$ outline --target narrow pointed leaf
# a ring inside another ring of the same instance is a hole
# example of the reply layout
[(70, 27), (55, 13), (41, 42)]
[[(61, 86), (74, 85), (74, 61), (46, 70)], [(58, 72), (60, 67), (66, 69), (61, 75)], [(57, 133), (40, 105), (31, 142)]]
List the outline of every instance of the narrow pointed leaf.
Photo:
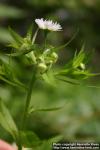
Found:
[(13, 30), (14, 29), (9, 28), (9, 31), (15, 42), (19, 45), (21, 45), (23, 42), (23, 38)]
[(35, 50), (37, 45), (35, 44), (33, 45), (31, 45), (28, 49), (17, 51), (13, 53), (9, 54), (5, 54), (8, 56), (16, 57), (19, 56), (24, 55), (30, 52)]
[(21, 51), (19, 51), (14, 53), (8, 54), (5, 55), (15, 57), (20, 56), (26, 54), (32, 51), (32, 49), (29, 50)]
[(0, 75), (0, 80), (4, 81), (5, 82), (10, 85), (15, 86), (22, 88), (27, 89), (27, 87), (25, 87), (22, 83), (16, 82), (13, 81), (13, 82)]
[(34, 113), (32, 112), (43, 111), (57, 111), (63, 108), (63, 106), (59, 106), (61, 107), (56, 107), (46, 108), (42, 108), (36, 109), (31, 107), (29, 110), (29, 114)]
[(71, 78), (60, 76), (56, 76), (57, 79), (62, 81), (65, 82), (69, 83), (70, 84), (76, 85), (81, 84), (76, 80)]
[(73, 62), (73, 67), (76, 68), (84, 61), (85, 57), (85, 51), (84, 53), (83, 48), (78, 54), (78, 55), (74, 57)]
[(29, 28), (29, 29), (26, 36), (30, 41), (32, 38), (33, 27), (33, 23)]
[(0, 122), (1, 126), (15, 138), (16, 138), (16, 136), (18, 132), (18, 130), (14, 121), (9, 111), (4, 104), (0, 98)]
[(37, 150), (52, 150), (52, 144), (56, 142), (60, 142), (58, 141), (62, 140), (63, 136), (59, 135), (57, 136), (47, 140), (43, 141), (43, 144), (36, 149)]
[(65, 44), (55, 48), (52, 48), (53, 51), (57, 51), (64, 48), (70, 44), (74, 39), (76, 36), (78, 32), (78, 29), (73, 35), (71, 39), (66, 43)]
[(20, 131), (20, 136), (21, 142), (24, 147), (33, 148), (31, 147), (37, 146), (41, 144), (41, 142), (39, 138), (34, 132), (28, 131)]

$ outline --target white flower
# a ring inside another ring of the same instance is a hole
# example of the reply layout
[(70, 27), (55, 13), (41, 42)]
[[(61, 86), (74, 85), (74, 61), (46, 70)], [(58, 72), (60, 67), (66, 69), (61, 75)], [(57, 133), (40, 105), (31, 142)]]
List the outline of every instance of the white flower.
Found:
[(46, 29), (52, 31), (61, 31), (62, 29), (61, 25), (56, 22), (55, 23), (51, 20), (43, 20), (43, 18), (39, 19), (35, 19), (36, 24), (38, 25), (40, 29)]

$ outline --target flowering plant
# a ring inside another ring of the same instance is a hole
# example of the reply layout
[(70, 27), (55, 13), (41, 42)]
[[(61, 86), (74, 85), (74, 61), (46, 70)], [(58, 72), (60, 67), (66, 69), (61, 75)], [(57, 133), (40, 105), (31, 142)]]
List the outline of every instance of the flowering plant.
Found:
[[(58, 51), (63, 48), (67, 46), (69, 42), (64, 45), (57, 47), (55, 47), (49, 44), (47, 44), (47, 37), (50, 31), (62, 31), (62, 29), (61, 25), (50, 20), (38, 19), (34, 20), (38, 26), (38, 28), (33, 36), (33, 29), (31, 25), (30, 29), (29, 29), (25, 38), (22, 37), (10, 28), (9, 29), (11, 35), (14, 41), (9, 44), (13, 51), (9, 54), (6, 54), (5, 58), (6, 57), (10, 58), (10, 60), (12, 56), (13, 58), (22, 56), (22, 58), (26, 60), (31, 66), (32, 70), (32, 78), (30, 82), (29, 87), (27, 87), (12, 73), (14, 72), (10, 65), (3, 60), (1, 56), (0, 59), (0, 79), (1, 79), (9, 84), (13, 86), (18, 86), (23, 87), (26, 91), (27, 92), (25, 108), (24, 107), (23, 117), (20, 130), (18, 127), (17, 127), (4, 103), (0, 100), (0, 123), (6, 131), (8, 131), (13, 137), (18, 147), (18, 150), (22, 150), (22, 147), (33, 148), (35, 147), (36, 150), (42, 149), (44, 150), (43, 147), (47, 144), (51, 143), (55, 141), (59, 141), (62, 137), (63, 136), (58, 136), (45, 142), (40, 140), (38, 136), (33, 132), (29, 131), (26, 131), (26, 129), (27, 119), (30, 114), (31, 113), (35, 111), (46, 111), (57, 110), (61, 108), (61, 107), (41, 109), (35, 109), (34, 107), (30, 107), (31, 96), (33, 87), (37, 79), (41, 79), (47, 82), (49, 81), (49, 75), (53, 74), (52, 75), (55, 81), (57, 80), (61, 80), (70, 83), (75, 84), (79, 84), (80, 80), (83, 80), (88, 78), (92, 76), (95, 76), (86, 68), (87, 58), (90, 56), (84, 52), (84, 46), (82, 46), (82, 48), (79, 53), (75, 53), (74, 58), (63, 67), (54, 71), (52, 68), (57, 61), (59, 57), (58, 56)], [(40, 28), (44, 31), (45, 38), (44, 36), (44, 42), (42, 45), (36, 44), (35, 43), (36, 38)], [(71, 42), (73, 38), (69, 41)]]

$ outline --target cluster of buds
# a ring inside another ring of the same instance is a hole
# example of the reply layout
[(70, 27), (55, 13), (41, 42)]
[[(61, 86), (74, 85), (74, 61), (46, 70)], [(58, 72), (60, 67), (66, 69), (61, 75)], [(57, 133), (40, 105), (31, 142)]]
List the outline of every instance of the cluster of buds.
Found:
[(23, 38), (23, 42), (21, 46), (20, 44), (20, 50), (23, 50), (21, 51), (25, 50), (29, 50), (29, 49), (31, 45), (31, 41), (27, 38)]
[(57, 59), (58, 59), (58, 55), (54, 52), (51, 52), (50, 49), (47, 49), (47, 50), (43, 52), (43, 54), (39, 57), (37, 61), (38, 67), (39, 72), (42, 73), (43, 73), (49, 70), (54, 63), (56, 63)]
[(58, 58), (58, 56), (56, 52), (54, 52), (50, 49), (46, 49), (42, 54), (36, 56), (35, 53), (36, 52), (31, 51), (30, 53), (26, 54), (31, 60), (31, 62), (32, 60), (37, 69), (40, 74), (42, 74), (46, 72), (51, 68), (54, 63), (56, 63), (56, 62)]

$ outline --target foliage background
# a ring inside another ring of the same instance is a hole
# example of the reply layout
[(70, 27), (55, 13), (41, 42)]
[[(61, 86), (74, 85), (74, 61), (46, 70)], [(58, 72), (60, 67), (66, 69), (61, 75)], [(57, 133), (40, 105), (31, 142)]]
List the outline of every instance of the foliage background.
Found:
[[(8, 42), (12, 40), (8, 30), (8, 26), (12, 27), (12, 28), (23, 36), (24, 36), (28, 28), (35, 18), (48, 18), (59, 21), (63, 28), (63, 31), (59, 33), (51, 33), (49, 36), (49, 42), (55, 45), (63, 44), (69, 40), (77, 29), (80, 29), (76, 37), (67, 48), (63, 49), (59, 52), (60, 58), (57, 64), (57, 67), (61, 66), (69, 60), (73, 55), (76, 50), (80, 50), (80, 48), (84, 42), (87, 51), (95, 50), (93, 57), (89, 65), (93, 72), (100, 72), (100, 59), (99, 61), (100, 53), (100, 41), (99, 43), (100, 35), (100, 0), (42, 0), (19, 0), (21, 1), (13, 0), (0, 0), (0, 51), (5, 53), (10, 50), (6, 46)], [(74, 140), (100, 141), (100, 88), (90, 88), (82, 85), (78, 86), (70, 85), (67, 83), (59, 82), (57, 87), (47, 84), (45, 84), (41, 81), (37, 81), (37, 85), (35, 87), (33, 91), (31, 103), (37, 108), (37, 107), (41, 108), (59, 106), (64, 106), (61, 110), (57, 111), (49, 112), (37, 112), (31, 115), (29, 123), (28, 128), (35, 131), (41, 139), (46, 139), (55, 135), (60, 134), (64, 135), (65, 140), (69, 141)], [(4, 82), (0, 80), (0, 96), (5, 102), (12, 114), (18, 125), (20, 125), (21, 114), (22, 114), (25, 96), (26, 94), (24, 90), (17, 87), (12, 87)], [(11, 63), (14, 66), (14, 70), (22, 81), (27, 84), (31, 76), (31, 70), (29, 66), (25, 67), (25, 62), (23, 62), (21, 58), (15, 60)], [(6, 133), (0, 126), (0, 137), (12, 143), (12, 139), (8, 133)], [(100, 86), (100, 78), (97, 77), (87, 82), (90, 86), (90, 84)], [(42, 42), (43, 33), (40, 33), (40, 37), (37, 38), (37, 42)], [(36, 28), (34, 24), (34, 32)]]

